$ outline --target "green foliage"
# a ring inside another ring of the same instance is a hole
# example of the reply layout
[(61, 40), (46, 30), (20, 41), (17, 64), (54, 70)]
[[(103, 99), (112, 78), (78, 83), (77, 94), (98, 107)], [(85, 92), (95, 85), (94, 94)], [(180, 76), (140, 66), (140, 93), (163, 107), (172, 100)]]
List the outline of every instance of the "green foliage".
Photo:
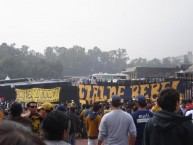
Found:
[(37, 53), (33, 50), (29, 51), (27, 46), (23, 45), (22, 48), (15, 48), (15, 45), (11, 44), (10, 46), (5, 43), (4, 43), (0, 45), (0, 68), (1, 70), (0, 75), (0, 79), (5, 79), (7, 75), (11, 78), (16, 78), (31, 77), (35, 79), (46, 78), (61, 78), (62, 76), (62, 63), (61, 65), (59, 61), (52, 62), (48, 61), (42, 54), (38, 53)]
[(56, 46), (54, 47), (48, 47), (44, 50), (44, 54), (42, 54), (33, 50), (29, 50), (28, 46), (24, 45), (20, 48), (15, 48), (15, 44), (8, 45), (5, 43), (0, 44), (0, 68), (1, 70), (0, 75), (0, 79), (5, 79), (7, 75), (11, 78), (15, 78), (30, 77), (36, 79), (44, 78), (42, 79), (61, 78), (67, 75), (73, 76), (77, 75), (82, 76), (87, 76), (91, 74), (100, 72), (113, 73), (119, 73), (128, 67), (144, 66), (151, 67), (173, 67), (181, 62), (175, 57), (168, 57), (163, 59), (162, 61), (156, 58), (149, 60), (140, 57), (130, 61), (128, 64), (129, 59), (126, 49), (118, 48), (117, 50), (101, 51), (96, 45), (93, 49), (89, 49), (86, 53), (85, 48), (76, 45), (71, 48), (61, 47)]

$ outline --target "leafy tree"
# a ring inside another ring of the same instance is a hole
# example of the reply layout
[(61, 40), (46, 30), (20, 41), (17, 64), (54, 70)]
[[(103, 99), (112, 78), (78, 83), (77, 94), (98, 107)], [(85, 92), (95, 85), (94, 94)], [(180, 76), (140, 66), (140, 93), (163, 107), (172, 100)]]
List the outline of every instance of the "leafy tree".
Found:
[(61, 78), (65, 75), (71, 75), (69, 76), (77, 75), (88, 76), (89, 74), (101, 72), (114, 73), (119, 73), (124, 69), (128, 67), (144, 66), (151, 67), (174, 67), (183, 63), (189, 63), (187, 59), (185, 58), (184, 62), (180, 62), (180, 60), (176, 57), (167, 57), (162, 59), (162, 61), (156, 58), (149, 60), (140, 57), (132, 60), (128, 63), (129, 58), (127, 54), (127, 50), (125, 49), (119, 48), (115, 50), (105, 51), (101, 51), (101, 49), (96, 46), (92, 49), (89, 49), (88, 52), (85, 52), (85, 48), (80, 46), (76, 45), (71, 48), (61, 47), (56, 46), (52, 47), (48, 47), (44, 50), (44, 54), (42, 54), (33, 50), (29, 50), (29, 46), (23, 44), (21, 48), (15, 48), (16, 44), (14, 43), (10, 45), (6, 43), (2, 43), (0, 46), (0, 67), (1, 71), (0, 74), (0, 78), (3, 79), (8, 75), (12, 78), (31, 77), (35, 79), (39, 79), (42, 78), (46, 79), (55, 78)]
[(128, 65), (130, 67), (143, 66), (147, 66), (147, 62), (148, 63), (146, 58), (144, 58), (138, 57), (140, 58), (136, 58), (132, 60), (131, 61)]
[(150, 67), (161, 67), (162, 65), (160, 60), (156, 58), (153, 59), (147, 62), (147, 66)]

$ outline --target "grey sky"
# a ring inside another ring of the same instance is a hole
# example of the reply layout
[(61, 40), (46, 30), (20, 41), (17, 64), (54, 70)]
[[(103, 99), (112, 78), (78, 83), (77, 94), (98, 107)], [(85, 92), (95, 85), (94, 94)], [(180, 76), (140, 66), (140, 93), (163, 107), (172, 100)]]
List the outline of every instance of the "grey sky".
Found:
[(43, 50), (48, 46), (64, 46), (69, 48), (75, 45), (83, 46), (87, 50), (97, 46), (103, 51), (108, 51), (112, 49), (123, 48), (127, 49), (128, 54), (131, 59), (138, 57), (150, 59), (157, 57), (157, 58), (161, 58), (169, 56), (177, 56), (186, 54), (189, 51), (193, 51), (193, 0), (0, 0), (0, 43), (6, 42), (7, 44), (16, 43), (16, 47), (21, 47), (21, 45), (28, 45), (30, 49), (43, 53)]

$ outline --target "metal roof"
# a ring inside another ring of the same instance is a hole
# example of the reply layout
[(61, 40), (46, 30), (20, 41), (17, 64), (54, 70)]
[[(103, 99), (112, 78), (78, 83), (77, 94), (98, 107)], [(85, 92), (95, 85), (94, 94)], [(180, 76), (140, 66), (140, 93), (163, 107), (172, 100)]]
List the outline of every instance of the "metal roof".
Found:
[(188, 69), (183, 72), (187, 73), (193, 73), (193, 65), (191, 65)]
[(126, 70), (125, 71), (121, 71), (123, 72), (121, 73), (132, 72), (136, 71), (137, 67), (129, 67), (131, 68), (126, 68)]

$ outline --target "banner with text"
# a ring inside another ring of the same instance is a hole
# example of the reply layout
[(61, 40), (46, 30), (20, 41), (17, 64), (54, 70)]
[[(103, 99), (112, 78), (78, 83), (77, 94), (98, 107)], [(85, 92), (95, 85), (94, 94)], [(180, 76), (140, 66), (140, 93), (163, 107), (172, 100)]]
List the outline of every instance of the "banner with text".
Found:
[(30, 101), (39, 102), (57, 102), (59, 101), (60, 87), (56, 87), (58, 88), (46, 89), (39, 88), (23, 89), (15, 89), (16, 93), (16, 101), (21, 102), (32, 102)]
[(139, 94), (141, 94), (148, 98), (152, 101), (155, 101), (160, 91), (167, 87), (171, 87), (178, 90), (180, 93), (181, 95), (181, 97), (184, 92), (183, 81), (172, 81), (168, 82), (165, 82), (149, 84), (138, 85), (122, 86), (105, 86), (91, 85), (87, 85), (79, 84), (79, 96), (80, 100), (87, 100), (88, 102), (93, 101), (104, 101), (109, 99), (112, 95), (116, 94), (125, 100), (133, 99)]

